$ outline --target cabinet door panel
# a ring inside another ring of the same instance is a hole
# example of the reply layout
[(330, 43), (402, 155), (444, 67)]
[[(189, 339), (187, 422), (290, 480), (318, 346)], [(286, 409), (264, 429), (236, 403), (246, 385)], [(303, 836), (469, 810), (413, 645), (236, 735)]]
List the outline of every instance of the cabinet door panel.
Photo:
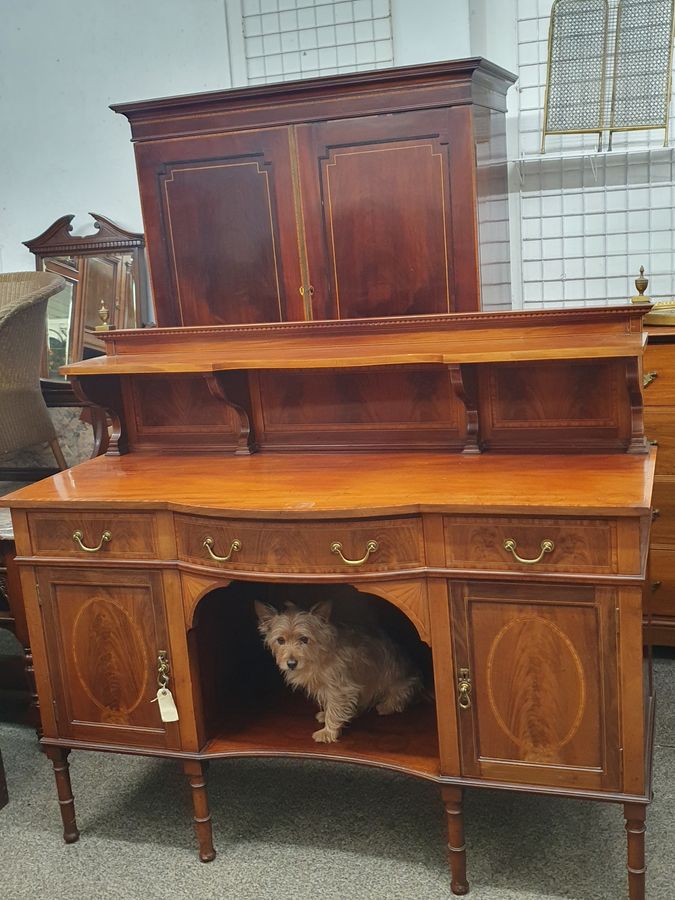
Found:
[(452, 587), (452, 612), (455, 646), (455, 677), (459, 680), (461, 669), (467, 669), (471, 682), (470, 707), (459, 710), (463, 775), (526, 783), (609, 790), (620, 788), (618, 717), (615, 599), (611, 589), (541, 585), (509, 585), (466, 582)]
[(148, 248), (159, 325), (186, 325), (256, 323), (302, 318), (297, 233), (287, 129), (271, 129), (252, 132), (205, 136), (184, 141), (168, 141), (136, 148), (148, 242)]
[[(315, 318), (348, 318), (443, 313), (454, 311), (454, 275), (452, 270), (451, 163), (451, 136), (447, 111), (425, 111), (321, 123), (297, 127), (304, 217), (306, 228), (309, 274), (314, 289), (313, 306)], [(471, 173), (465, 173), (466, 189), (471, 189)]]
[(169, 651), (167, 630), (159, 575), (103, 570), (47, 569), (38, 574), (48, 650), (50, 671), (54, 687), (59, 736), (79, 740), (137, 746), (171, 748), (179, 746), (177, 723), (162, 723), (154, 698), (157, 690), (157, 658), (159, 650)]

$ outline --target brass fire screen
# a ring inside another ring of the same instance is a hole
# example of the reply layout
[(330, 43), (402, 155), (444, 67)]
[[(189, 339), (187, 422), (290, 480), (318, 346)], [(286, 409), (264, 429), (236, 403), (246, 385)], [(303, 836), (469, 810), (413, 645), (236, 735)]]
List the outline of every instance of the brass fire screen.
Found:
[(608, 132), (610, 150), (613, 132), (663, 128), (665, 134), (664, 145), (668, 140), (668, 117), (671, 89), (674, 0), (555, 0), (550, 18), (546, 90), (541, 148), (544, 153), (546, 136), (553, 134), (598, 134), (598, 150), (602, 148), (602, 134)]

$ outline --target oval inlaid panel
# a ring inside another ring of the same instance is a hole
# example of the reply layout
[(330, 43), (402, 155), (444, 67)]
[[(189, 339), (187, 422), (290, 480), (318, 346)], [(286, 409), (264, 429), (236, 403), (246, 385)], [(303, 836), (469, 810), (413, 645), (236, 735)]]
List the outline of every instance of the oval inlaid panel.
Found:
[(491, 647), (487, 664), (487, 688), (492, 711), (499, 726), (520, 749), (526, 759), (544, 760), (571, 740), (579, 729), (586, 707), (586, 690), (582, 663), (571, 641), (556, 624), (540, 617), (524, 616), (515, 618), (501, 629)]
[(82, 688), (90, 699), (101, 711), (103, 721), (117, 723), (126, 721), (145, 695), (148, 673), (150, 669), (141, 630), (123, 607), (109, 599), (101, 597), (94, 597), (83, 606), (73, 624), (73, 656), (76, 669)]

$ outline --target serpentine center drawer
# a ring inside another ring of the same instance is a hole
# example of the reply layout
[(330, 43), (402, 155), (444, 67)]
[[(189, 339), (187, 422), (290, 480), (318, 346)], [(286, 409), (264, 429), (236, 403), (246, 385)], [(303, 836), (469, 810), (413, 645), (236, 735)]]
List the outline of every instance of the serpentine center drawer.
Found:
[(37, 555), (96, 559), (115, 558), (158, 559), (155, 519), (151, 513), (126, 513), (115, 510), (96, 512), (83, 510), (70, 512), (34, 511), (29, 516), (29, 528), (33, 553)]
[(532, 571), (539, 569), (553, 572), (582, 573), (614, 573), (618, 571), (617, 535), (615, 521), (591, 518), (586, 520), (506, 517), (489, 517), (454, 516), (444, 518), (446, 560), (448, 567), (499, 570)]
[(413, 568), (423, 565), (424, 556), (421, 520), (414, 517), (380, 520), (350, 520), (317, 523), (240, 520), (221, 520), (189, 516), (175, 516), (179, 558), (191, 562), (225, 567), (229, 569), (265, 572), (320, 573), (370, 572)]

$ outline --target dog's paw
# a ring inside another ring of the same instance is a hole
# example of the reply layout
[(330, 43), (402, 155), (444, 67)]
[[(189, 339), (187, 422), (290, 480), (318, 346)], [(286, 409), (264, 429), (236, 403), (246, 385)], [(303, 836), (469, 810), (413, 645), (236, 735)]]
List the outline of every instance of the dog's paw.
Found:
[(403, 703), (388, 701), (378, 704), (375, 708), (378, 715), (383, 716), (390, 715), (401, 712), (405, 708)]
[(325, 713), (323, 710), (319, 710), (315, 715), (316, 722), (323, 723), (325, 722)]
[(319, 730), (318, 730), (312, 734), (314, 741), (321, 743), (329, 743), (337, 741), (340, 733), (325, 727)]

